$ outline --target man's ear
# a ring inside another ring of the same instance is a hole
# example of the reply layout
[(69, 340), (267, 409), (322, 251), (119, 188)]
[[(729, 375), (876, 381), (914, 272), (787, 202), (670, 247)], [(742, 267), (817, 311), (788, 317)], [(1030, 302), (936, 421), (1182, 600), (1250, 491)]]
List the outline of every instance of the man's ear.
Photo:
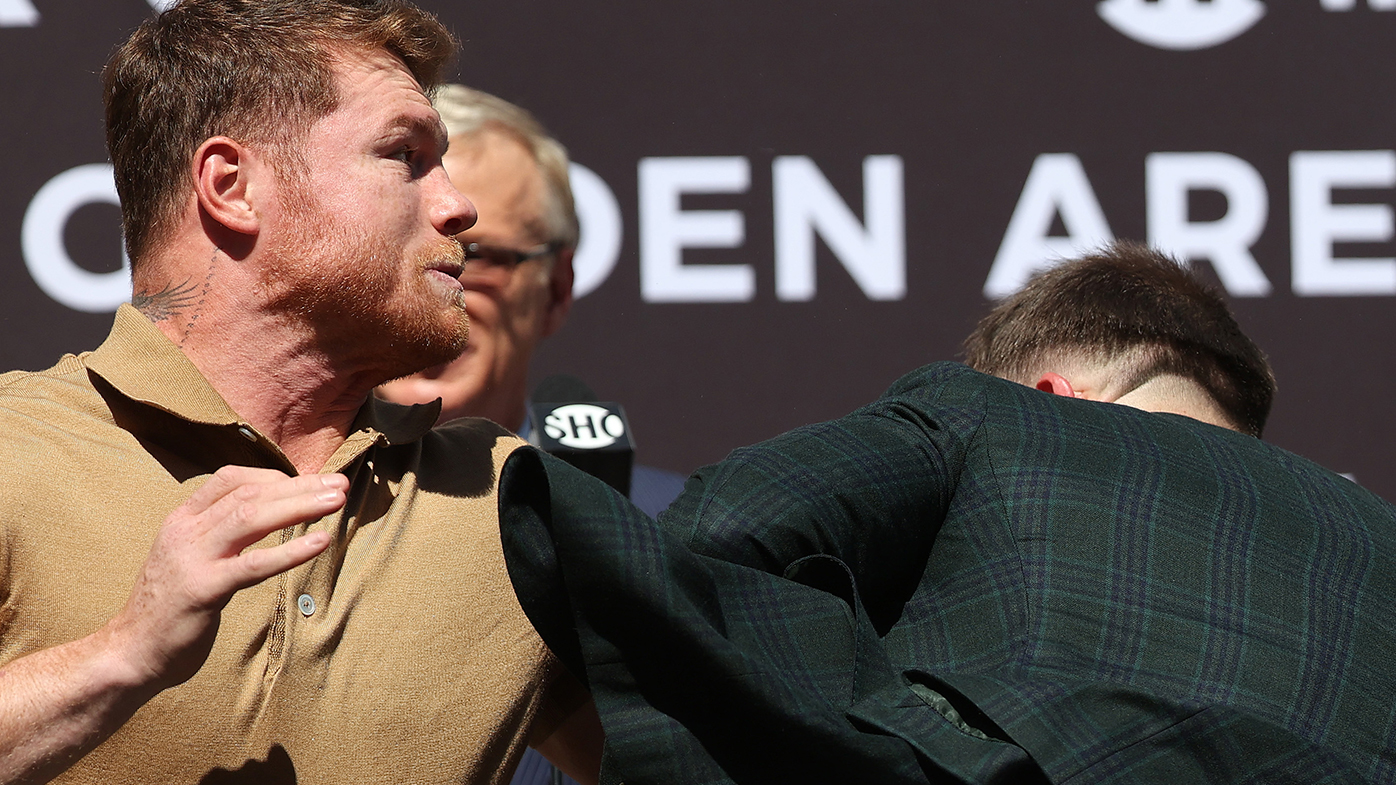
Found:
[(216, 136), (208, 139), (198, 148), (193, 160), (194, 191), (202, 211), (209, 219), (227, 229), (243, 235), (256, 235), (260, 228), (260, 218), (253, 203), (253, 177), (257, 168), (253, 160), (254, 156), (246, 147), (228, 137)]
[(544, 325), (543, 336), (549, 336), (558, 330), (564, 324), (573, 300), (574, 269), (573, 260), (575, 248), (562, 248), (556, 253), (549, 280), (549, 291), (550, 299)]
[(1083, 395), (1076, 391), (1070, 381), (1061, 375), (1054, 372), (1045, 372), (1035, 384), (1036, 389), (1056, 395), (1066, 397), (1079, 398)]

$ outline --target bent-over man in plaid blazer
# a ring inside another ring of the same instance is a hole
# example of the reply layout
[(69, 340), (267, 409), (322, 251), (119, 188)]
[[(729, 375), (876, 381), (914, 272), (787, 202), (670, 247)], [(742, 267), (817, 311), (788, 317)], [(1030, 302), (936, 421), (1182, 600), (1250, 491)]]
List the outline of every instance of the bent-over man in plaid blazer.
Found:
[[(1396, 782), (1396, 509), (1345, 479), (1238, 430), (1259, 431), (1244, 352), (1225, 351), (1226, 340), (1199, 347), (1184, 340), (1207, 332), (1176, 325), (1174, 353), (1192, 357), (1222, 347), (1208, 373), (1169, 357), (1157, 336), (1095, 355), (1098, 364), (1133, 352), (1130, 385), (1046, 371), (1033, 389), (947, 362), (921, 369), (901, 379), (879, 401), (832, 422), (802, 428), (701, 469), (657, 525), (608, 489), (561, 463), (528, 449), (516, 452), (502, 470), (501, 525), (511, 578), (527, 613), (550, 647), (590, 685), (609, 737), (603, 778), (628, 783), (1312, 783)], [(1184, 393), (1189, 383), (1209, 391), (1203, 411)], [(992, 345), (1004, 324), (980, 328)]]

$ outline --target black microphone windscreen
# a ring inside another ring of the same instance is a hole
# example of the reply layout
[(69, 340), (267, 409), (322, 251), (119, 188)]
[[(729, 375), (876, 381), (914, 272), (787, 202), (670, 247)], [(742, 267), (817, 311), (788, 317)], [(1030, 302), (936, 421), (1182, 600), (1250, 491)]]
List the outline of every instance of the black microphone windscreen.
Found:
[(545, 451), (602, 480), (624, 494), (628, 494), (633, 466), (634, 446), (623, 408), (614, 403), (601, 402), (593, 391), (576, 376), (558, 374), (546, 378), (535, 387), (529, 412), (533, 428), (531, 440)]
[(535, 387), (532, 397), (533, 403), (592, 402), (599, 401), (598, 397), (585, 382), (574, 376), (567, 374), (555, 374), (547, 377)]

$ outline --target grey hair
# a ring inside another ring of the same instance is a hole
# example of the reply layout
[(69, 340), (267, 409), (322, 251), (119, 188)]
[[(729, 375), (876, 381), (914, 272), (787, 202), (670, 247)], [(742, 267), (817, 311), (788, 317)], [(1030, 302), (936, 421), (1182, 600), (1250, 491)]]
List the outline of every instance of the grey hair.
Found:
[(539, 121), (525, 109), (492, 95), (457, 84), (446, 84), (439, 88), (433, 98), (433, 102), (443, 121), (450, 137), (469, 136), (487, 129), (502, 131), (515, 138), (531, 152), (547, 185), (546, 223), (551, 239), (569, 248), (576, 248), (579, 236), (579, 227), (569, 179), (569, 156), (564, 146), (548, 134)]

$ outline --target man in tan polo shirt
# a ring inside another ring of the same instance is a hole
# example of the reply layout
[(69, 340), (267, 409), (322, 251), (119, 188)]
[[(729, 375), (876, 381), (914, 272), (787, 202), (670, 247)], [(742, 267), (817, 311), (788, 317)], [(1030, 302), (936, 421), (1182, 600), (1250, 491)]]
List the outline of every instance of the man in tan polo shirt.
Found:
[(433, 431), (436, 406), (401, 407), (371, 399), (374, 385), (456, 356), (467, 339), (456, 234), (475, 222), (475, 208), (451, 186), (441, 166), (446, 134), (427, 97), (455, 43), (434, 18), (405, 3), (315, 0), (187, 0), (141, 26), (113, 57), (104, 74), (109, 148), (116, 173), (135, 293), (102, 346), (41, 372), (0, 375), (0, 505), (0, 782), (189, 783), (502, 782), (530, 742), (582, 780), (596, 779), (600, 731), (583, 691), (558, 666), (520, 610), (503, 566), (495, 506), (496, 467), (520, 442), (492, 423), (467, 419)]

